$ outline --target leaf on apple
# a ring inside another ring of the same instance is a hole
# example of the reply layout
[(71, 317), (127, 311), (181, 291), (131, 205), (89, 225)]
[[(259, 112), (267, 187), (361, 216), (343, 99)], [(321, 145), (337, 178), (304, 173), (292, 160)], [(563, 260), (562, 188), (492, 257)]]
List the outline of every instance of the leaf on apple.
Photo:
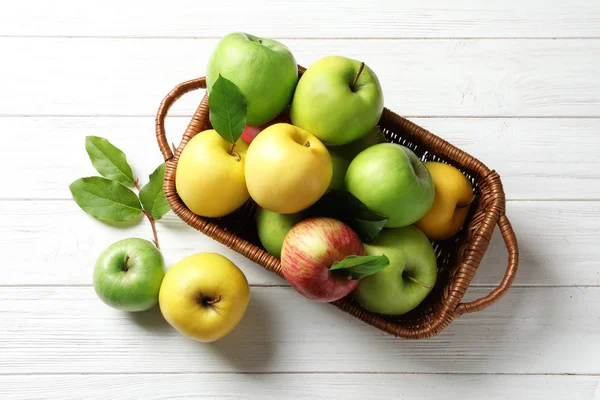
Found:
[(242, 134), (246, 124), (247, 114), (247, 103), (243, 94), (237, 86), (232, 82), (219, 74), (218, 78), (213, 85), (208, 97), (209, 113), (210, 121), (213, 127), (222, 138), (230, 143), (235, 144)]
[(88, 214), (102, 221), (117, 222), (126, 221), (136, 217), (142, 213), (142, 208), (137, 196), (134, 192), (121, 184), (115, 181), (101, 177), (88, 177), (75, 180), (69, 187), (75, 202)]
[(375, 240), (387, 222), (387, 218), (373, 212), (363, 203), (348, 191), (331, 189), (314, 205), (306, 211), (308, 216), (315, 217), (325, 216), (337, 219), (349, 225), (359, 236), (363, 242), (369, 243)]
[(145, 211), (156, 221), (160, 220), (170, 209), (170, 207), (163, 190), (163, 186), (165, 170), (165, 164), (163, 163), (157, 167), (153, 173), (149, 177), (149, 182), (140, 190), (139, 197), (141, 203)]
[(354, 281), (376, 273), (382, 270), (390, 265), (390, 261), (386, 255), (378, 255), (376, 256), (348, 256), (341, 261), (336, 262), (330, 267), (330, 271), (343, 270), (343, 272), (349, 275)]
[(131, 167), (127, 162), (125, 154), (106, 139), (98, 136), (87, 136), (85, 143), (86, 150), (95, 169), (104, 177), (121, 183), (129, 186), (133, 186), (134, 182), (133, 172)]

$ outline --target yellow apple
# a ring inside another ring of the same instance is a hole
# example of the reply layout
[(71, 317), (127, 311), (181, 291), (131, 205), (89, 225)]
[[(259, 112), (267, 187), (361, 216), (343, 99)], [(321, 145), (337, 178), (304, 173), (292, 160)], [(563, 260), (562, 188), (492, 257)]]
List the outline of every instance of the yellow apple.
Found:
[(246, 183), (251, 196), (259, 206), (270, 211), (281, 214), (289, 214), (301, 211), (315, 203), (326, 192), (332, 177), (332, 162), (328, 151), (321, 141), (309, 132), (286, 123), (279, 123), (268, 127), (259, 134), (252, 142), (248, 150), (245, 165)]
[(186, 337), (203, 342), (210, 342), (220, 339), (236, 327), (244, 315), (249, 301), (250, 293), (249, 285), (243, 272), (234, 264), (222, 255), (214, 253), (199, 253), (184, 258), (168, 270), (163, 280), (159, 294), (159, 303), (161, 312), (167, 322)]
[(472, 186), (466, 177), (458, 170), (452, 166), (438, 162), (427, 162), (423, 164), (429, 171), (434, 185), (435, 197), (433, 205), (426, 215), (416, 223), (417, 227), (422, 230), (429, 239), (440, 241), (448, 239), (457, 233), (461, 228), (467, 216), (469, 208), (473, 198)]
[(205, 217), (220, 217), (230, 213), (238, 208), (248, 200), (249, 196), (244, 177), (244, 166), (248, 145), (242, 139), (238, 140), (232, 152), (232, 144), (223, 139), (215, 130), (207, 130), (199, 133), (190, 140), (181, 153), (176, 170), (176, 189), (179, 196), (189, 209), (196, 214)]

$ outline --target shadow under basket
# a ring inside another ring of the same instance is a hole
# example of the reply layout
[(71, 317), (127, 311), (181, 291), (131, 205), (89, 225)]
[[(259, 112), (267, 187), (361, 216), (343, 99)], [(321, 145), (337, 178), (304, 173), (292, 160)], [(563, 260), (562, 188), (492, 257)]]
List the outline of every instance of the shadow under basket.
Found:
[[(514, 232), (505, 214), (505, 196), (499, 175), (471, 156), (424, 129), (384, 108), (379, 124), (388, 141), (409, 147), (424, 161), (441, 161), (457, 167), (473, 184), (475, 198), (463, 228), (456, 236), (446, 241), (433, 243), (437, 258), (438, 279), (431, 293), (416, 309), (402, 316), (389, 316), (372, 313), (364, 309), (349, 296), (330, 304), (383, 331), (399, 337), (415, 339), (427, 338), (438, 334), (460, 315), (484, 309), (498, 300), (511, 286), (518, 267), (518, 247)], [(257, 205), (251, 200), (231, 214), (221, 218), (203, 218), (190, 211), (178, 196), (175, 186), (175, 175), (180, 154), (191, 138), (201, 131), (211, 128), (206, 94), (195, 112), (174, 154), (166, 139), (164, 123), (168, 110), (177, 99), (190, 91), (206, 88), (205, 78), (198, 78), (179, 85), (169, 93), (160, 105), (156, 119), (156, 134), (159, 147), (166, 163), (164, 190), (172, 210), (187, 224), (229, 247), (277, 275), (282, 276), (280, 261), (266, 252), (262, 247), (258, 238), (254, 218)], [(471, 302), (460, 302), (470, 284), (488, 246), (496, 225), (498, 225), (508, 251), (508, 265), (502, 282), (486, 296)], [(299, 67), (300, 74), (305, 68)]]

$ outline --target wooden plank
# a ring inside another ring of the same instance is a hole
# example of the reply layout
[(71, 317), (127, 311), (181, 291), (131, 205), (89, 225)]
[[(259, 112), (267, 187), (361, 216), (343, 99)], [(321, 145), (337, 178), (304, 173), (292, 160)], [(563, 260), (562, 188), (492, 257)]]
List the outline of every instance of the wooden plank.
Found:
[[(0, 201), (0, 213), (3, 222), (0, 226), (0, 252), (4, 258), (5, 272), (0, 277), (0, 285), (91, 285), (94, 262), (101, 251), (115, 241), (129, 237), (151, 238), (150, 228), (145, 220), (132, 228), (119, 228), (106, 225), (88, 216), (72, 201)], [(519, 239), (520, 255), (520, 266), (515, 285), (600, 285), (599, 263), (600, 249), (597, 245), (600, 239), (600, 202), (509, 202), (507, 211)], [(157, 226), (159, 238), (168, 267), (188, 254), (204, 251), (219, 252), (233, 260), (246, 274), (252, 285), (279, 285), (287, 283), (247, 259), (187, 226), (170, 212)], [(473, 283), (477, 285), (496, 285), (501, 281), (507, 263), (507, 254), (499, 232), (497, 230)]]
[[(561, 116), (600, 116), (600, 77), (597, 73), (596, 56), (600, 50), (600, 39), (583, 40), (409, 40), (372, 41), (366, 40), (290, 40), (285, 41), (301, 64), (307, 66), (327, 54), (339, 54), (366, 61), (380, 77), (388, 107), (403, 115), (414, 116)], [(12, 62), (3, 64), (0, 85), (5, 95), (0, 98), (1, 115), (153, 115), (161, 100), (176, 84), (204, 74), (206, 63), (217, 39), (147, 39), (62, 39), (0, 38), (0, 54), (19, 54)], [(189, 115), (197, 106), (201, 93), (187, 97), (173, 110), (174, 114)]]
[(223, 35), (241, 29), (268, 37), (375, 37), (379, 38), (422, 37), (600, 37), (600, 8), (597, 2), (582, 0), (552, 3), (542, 0), (519, 1), (515, 0), (479, 2), (475, 0), (461, 0), (450, 2), (443, 0), (432, 0), (416, 2), (379, 0), (368, 3), (337, 0), (326, 1), (310, 0), (301, 3), (290, 0), (257, 4), (240, 0), (222, 0), (217, 7), (208, 7), (205, 3), (192, 0), (172, 0), (167, 7), (156, 1), (143, 1), (143, 13), (138, 1), (106, 0), (83, 5), (75, 0), (61, 0), (50, 3), (37, 0), (22, 0), (4, 8), (0, 18), (0, 35), (52, 36), (202, 37)]
[[(242, 323), (229, 335), (214, 344), (201, 344), (183, 337), (166, 324), (156, 309), (146, 313), (128, 314), (111, 309), (100, 302), (91, 287), (0, 288), (0, 374), (57, 373), (110, 373), (279, 372), (400, 372), (433, 373), (600, 374), (600, 314), (600, 288), (514, 288), (500, 301), (487, 310), (459, 318), (441, 335), (425, 341), (406, 341), (386, 335), (328, 305), (315, 303), (301, 297), (290, 288), (252, 288), (250, 305)], [(470, 291), (470, 297), (486, 295), (490, 289), (478, 288)]]
[[(415, 118), (414, 122), (428, 129), (476, 157), (501, 174), (508, 200), (531, 199), (600, 199), (600, 185), (594, 184), (600, 177), (600, 156), (597, 150), (600, 146), (600, 119), (523, 119)], [(64, 118), (46, 117), (0, 117), (0, 132), (5, 132), (6, 138), (20, 145), (0, 146), (0, 158), (18, 170), (19, 174), (8, 174), (4, 177), (6, 190), (0, 192), (2, 198), (16, 199), (27, 198), (71, 198), (66, 186), (79, 177), (95, 173), (84, 150), (84, 136), (90, 134), (106, 137), (124, 150), (137, 173), (143, 180), (162, 160), (154, 136), (154, 117), (68, 117)], [(167, 133), (171, 142), (178, 143), (190, 117), (175, 117), (167, 119)]]
[(0, 395), (11, 400), (27, 400), (51, 398), (57, 400), (91, 400), (122, 399), (183, 400), (199, 398), (239, 399), (242, 393), (245, 399), (278, 400), (284, 395), (286, 399), (362, 400), (366, 398), (388, 398), (392, 392), (404, 399), (439, 399), (442, 392), (445, 399), (496, 399), (500, 400), (515, 399), (545, 400), (550, 398), (591, 399), (600, 380), (597, 376), (543, 376), (509, 375), (496, 376), (484, 375), (408, 375), (386, 374), (280, 374), (273, 375), (233, 374), (188, 374), (166, 375), (162, 374), (142, 375), (128, 374), (124, 375), (40, 375), (0, 376)]

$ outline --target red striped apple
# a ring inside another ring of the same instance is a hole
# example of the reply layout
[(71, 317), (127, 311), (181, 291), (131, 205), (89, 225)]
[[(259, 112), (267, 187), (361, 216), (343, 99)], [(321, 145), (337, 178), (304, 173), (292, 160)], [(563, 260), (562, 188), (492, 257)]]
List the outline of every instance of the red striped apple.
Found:
[(311, 218), (300, 222), (291, 228), (285, 237), (281, 254), (281, 265), (284, 276), (295, 290), (306, 297), (321, 302), (330, 302), (340, 299), (354, 290), (360, 281), (349, 279), (347, 274), (339, 271), (330, 271), (330, 267), (336, 262), (341, 261), (348, 256), (364, 256), (364, 247), (358, 235), (348, 226), (340, 221), (329, 218)]

